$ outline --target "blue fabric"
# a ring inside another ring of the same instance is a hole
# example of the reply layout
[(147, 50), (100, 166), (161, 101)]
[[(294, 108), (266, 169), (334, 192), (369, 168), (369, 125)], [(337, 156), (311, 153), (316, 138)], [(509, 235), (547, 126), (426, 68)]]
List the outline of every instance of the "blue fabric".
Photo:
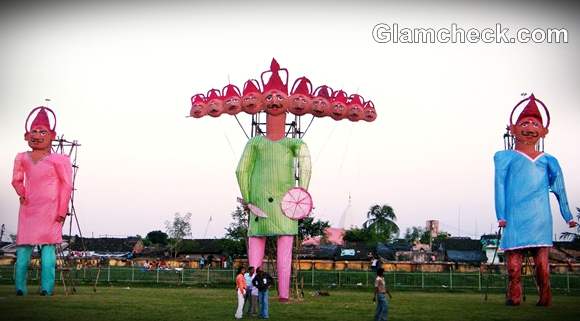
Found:
[(54, 291), (55, 284), (56, 268), (56, 250), (54, 245), (43, 245), (41, 248), (41, 291), (46, 291), (48, 295), (52, 295)]
[(28, 293), (27, 284), (28, 268), (33, 248), (30, 246), (19, 246), (16, 250), (15, 276), (15, 282), (16, 292), (21, 291), (24, 296)]
[[(53, 294), (55, 285), (56, 267), (56, 250), (54, 245), (41, 245), (41, 291), (45, 291), (49, 295)], [(33, 248), (32, 246), (19, 246), (16, 251), (17, 258), (15, 266), (15, 283), (16, 291), (21, 291), (25, 296), (28, 292), (27, 285), (28, 268)]]
[(501, 250), (543, 246), (552, 246), (552, 236), (553, 227), (550, 203), (549, 192), (554, 193), (558, 201), (562, 217), (567, 222), (573, 218), (569, 208), (564, 185), (563, 175), (557, 160), (551, 155), (544, 153), (533, 160), (523, 153), (513, 150), (504, 150), (496, 153), (494, 157), (495, 169), (495, 203), (497, 220), (504, 220), (508, 223), (504, 229), (500, 245)]
[(378, 293), (377, 296), (377, 305), (375, 315), (375, 321), (386, 321), (388, 316), (388, 305), (384, 293)]
[(266, 291), (259, 291), (259, 299), (260, 313), (260, 317), (263, 318), (269, 318), (268, 301), (268, 290), (264, 290)]
[[(251, 287), (249, 286), (247, 286), (245, 295), (245, 299), (244, 306), (247, 305), (248, 305), (247, 312), (247, 314), (250, 314), (251, 312), (252, 307), (251, 294)], [(250, 283), (247, 284), (251, 284), (251, 281)]]

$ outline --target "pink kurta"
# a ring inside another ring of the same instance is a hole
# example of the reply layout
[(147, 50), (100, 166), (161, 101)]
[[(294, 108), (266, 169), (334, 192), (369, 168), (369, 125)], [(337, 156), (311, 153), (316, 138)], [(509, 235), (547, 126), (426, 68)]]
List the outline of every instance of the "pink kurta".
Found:
[(56, 221), (58, 217), (65, 217), (67, 213), (72, 190), (72, 168), (69, 157), (61, 154), (50, 154), (34, 163), (28, 151), (16, 155), (14, 164), (12, 184), (19, 196), (25, 196), (27, 202), (20, 207), (16, 243), (18, 245), (55, 244), (62, 242), (62, 223)]

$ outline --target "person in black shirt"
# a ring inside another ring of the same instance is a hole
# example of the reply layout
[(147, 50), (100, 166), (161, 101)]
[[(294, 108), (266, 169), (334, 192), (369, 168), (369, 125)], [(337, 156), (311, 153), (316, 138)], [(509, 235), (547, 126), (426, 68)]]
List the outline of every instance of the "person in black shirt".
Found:
[(260, 318), (269, 319), (268, 302), (268, 288), (272, 285), (273, 281), (272, 277), (267, 273), (263, 271), (261, 267), (258, 267), (256, 271), (256, 276), (252, 282), (253, 286), (257, 287), (259, 294)]

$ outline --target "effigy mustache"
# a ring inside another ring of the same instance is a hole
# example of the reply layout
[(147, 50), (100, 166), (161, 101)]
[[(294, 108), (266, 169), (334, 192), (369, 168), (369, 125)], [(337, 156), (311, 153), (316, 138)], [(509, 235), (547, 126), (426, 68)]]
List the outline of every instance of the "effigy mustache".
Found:
[(533, 137), (537, 137), (540, 135), (537, 132), (533, 131), (523, 131), (520, 133), (524, 136)]

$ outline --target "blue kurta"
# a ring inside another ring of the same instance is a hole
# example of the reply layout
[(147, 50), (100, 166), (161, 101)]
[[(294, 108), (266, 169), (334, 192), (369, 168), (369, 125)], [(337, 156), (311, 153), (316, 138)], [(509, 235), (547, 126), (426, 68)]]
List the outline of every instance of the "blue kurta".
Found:
[(498, 151), (494, 156), (495, 170), (495, 199), (496, 215), (498, 220), (505, 220), (507, 224), (504, 230), (500, 244), (501, 250), (507, 250), (531, 247), (552, 246), (552, 218), (550, 205), (549, 192), (553, 192), (558, 200), (561, 214), (567, 223), (573, 218), (569, 208), (564, 185), (563, 175), (557, 160), (552, 156), (546, 153), (541, 154), (533, 160), (528, 156), (515, 150)]

